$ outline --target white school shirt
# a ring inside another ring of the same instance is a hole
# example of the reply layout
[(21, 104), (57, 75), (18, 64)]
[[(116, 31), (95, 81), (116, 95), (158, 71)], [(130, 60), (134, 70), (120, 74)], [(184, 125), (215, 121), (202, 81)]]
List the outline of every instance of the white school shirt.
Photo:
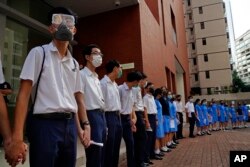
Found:
[(88, 110), (100, 109), (104, 109), (105, 105), (100, 83), (97, 73), (91, 71), (86, 67), (80, 71), (83, 88), (84, 98), (87, 111)]
[(120, 113), (126, 115), (131, 114), (135, 103), (133, 94), (132, 89), (129, 88), (126, 83), (121, 84), (123, 85), (119, 85), (118, 89), (119, 89), (120, 98), (121, 102), (121, 109)]
[(135, 107), (134, 105), (135, 111), (144, 111), (144, 106), (141, 92), (141, 88), (139, 86), (137, 87), (133, 87), (132, 89), (133, 95), (135, 99)]
[(105, 104), (104, 111), (120, 111), (121, 109), (121, 105), (119, 93), (118, 86), (116, 82), (112, 82), (108, 76), (106, 75), (105, 75), (100, 82), (101, 84), (101, 88), (103, 95)]
[(188, 101), (185, 106), (185, 108), (186, 108), (188, 113), (188, 117), (192, 117), (191, 114), (192, 113), (196, 112), (195, 111), (194, 106), (194, 104)]
[(5, 78), (4, 77), (2, 68), (1, 55), (1, 50), (0, 52), (0, 84), (5, 82)]
[(177, 100), (176, 105), (176, 110), (177, 112), (181, 112), (181, 114), (184, 110), (184, 107), (181, 101), (179, 103)]
[(157, 107), (153, 96), (147, 93), (143, 98), (143, 102), (146, 109), (147, 109), (147, 113), (150, 114), (157, 114)]
[[(74, 112), (76, 113), (78, 109), (74, 94), (78, 92), (82, 92), (81, 82), (80, 78), (79, 67), (78, 63), (74, 60), (69, 51), (67, 51), (67, 55), (61, 59), (61, 58), (57, 49), (53, 42), (43, 46), (45, 50), (45, 60), (38, 88), (37, 95), (34, 108), (34, 114), (38, 114), (58, 112)], [(25, 80), (31, 80), (33, 88), (32, 89), (32, 95), (33, 99), (39, 74), (41, 70), (44, 52), (40, 46), (32, 49), (29, 53), (24, 63), (22, 71), (20, 75), (20, 79)]]

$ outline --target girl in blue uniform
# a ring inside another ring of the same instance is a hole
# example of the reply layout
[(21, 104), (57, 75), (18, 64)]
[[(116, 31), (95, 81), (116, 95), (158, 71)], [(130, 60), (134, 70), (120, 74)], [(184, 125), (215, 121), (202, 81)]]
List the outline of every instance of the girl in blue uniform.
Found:
[(232, 129), (235, 129), (236, 127), (236, 123), (237, 121), (235, 108), (234, 104), (234, 100), (233, 102), (232, 100), (231, 105), (229, 109), (229, 116), (231, 120)]
[(221, 105), (218, 105), (219, 114), (220, 130), (225, 130), (225, 110), (224, 103), (221, 99), (220, 104)]
[(161, 152), (160, 149), (162, 146), (163, 148), (163, 144), (164, 142), (163, 141), (165, 134), (164, 135), (163, 123), (162, 106), (159, 100), (161, 98), (162, 94), (162, 90), (159, 88), (157, 89), (156, 89), (154, 94), (156, 106), (157, 108), (157, 118), (158, 122), (156, 130), (156, 135), (155, 150), (155, 154), (159, 156)]
[(204, 126), (203, 133), (206, 134), (211, 135), (210, 131), (209, 133), (209, 127), (208, 129), (209, 125), (209, 121), (208, 116), (209, 118), (208, 114), (207, 103), (206, 99), (203, 99), (201, 102), (201, 108), (204, 118), (203, 116)]
[(229, 108), (227, 103), (226, 102), (224, 106), (225, 110), (225, 129), (228, 129), (229, 113)]
[(211, 109), (212, 107), (212, 127), (213, 129), (211, 130), (215, 131), (219, 130), (217, 125), (218, 119), (218, 109), (217, 104), (216, 104), (214, 99), (211, 100), (212, 105)]
[(209, 130), (211, 133), (212, 129), (213, 120), (212, 113), (212, 104), (213, 103), (209, 102), (207, 107), (208, 111), (208, 116), (209, 126)]
[(237, 111), (238, 126), (240, 128), (244, 127), (243, 126), (243, 113), (241, 103), (242, 102), (238, 102)]
[(201, 131), (202, 131), (203, 126), (204, 128), (204, 118), (200, 105), (200, 99), (196, 99), (195, 104), (194, 102), (196, 117), (196, 121), (197, 131), (197, 135), (200, 136), (202, 135)]
[(244, 127), (247, 128), (248, 126), (247, 127), (248, 115), (248, 108), (246, 104), (246, 102), (244, 102), (242, 106), (243, 116)]
[(177, 117), (176, 108), (173, 102), (174, 102), (175, 98), (173, 97), (172, 96), (170, 91), (169, 93), (169, 97), (167, 98), (169, 98), (170, 118), (170, 130), (172, 138), (172, 140), (169, 142), (173, 145), (175, 145), (177, 144), (173, 142), (173, 138), (174, 135), (177, 131), (177, 120), (176, 122)]

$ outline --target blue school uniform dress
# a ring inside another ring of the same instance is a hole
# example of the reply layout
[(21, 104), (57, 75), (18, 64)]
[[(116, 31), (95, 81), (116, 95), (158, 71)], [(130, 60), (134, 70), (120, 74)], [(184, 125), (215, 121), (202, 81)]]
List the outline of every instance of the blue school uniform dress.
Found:
[(170, 110), (169, 112), (170, 109), (168, 99), (165, 97), (163, 97), (159, 99), (160, 103), (161, 103), (162, 107), (163, 121), (164, 119), (163, 123), (163, 127), (164, 131), (165, 134), (170, 133), (170, 126), (169, 128), (170, 124), (170, 112), (169, 114)]
[(225, 122), (228, 122), (229, 118), (229, 107), (225, 106), (224, 109), (225, 107)]
[(216, 104), (212, 104), (212, 119), (213, 123), (217, 123), (218, 121), (218, 116), (217, 109), (217, 105)]
[(245, 105), (242, 106), (243, 117), (243, 121), (248, 121), (248, 107)]
[[(176, 109), (173, 103), (169, 101), (170, 113), (170, 122), (169, 126), (170, 128), (170, 132), (176, 132), (177, 130), (177, 123), (176, 118), (177, 120), (176, 115)], [(174, 126), (171, 126), (172, 125)]]
[(238, 113), (237, 117), (238, 121), (241, 121), (239, 122), (243, 121), (243, 115), (242, 106), (238, 106), (237, 111), (237, 115)]
[(218, 105), (218, 107), (220, 114), (219, 118), (219, 122), (224, 123), (225, 121), (225, 109), (224, 105)]
[(212, 124), (213, 122), (213, 118), (212, 113), (213, 115), (212, 111), (212, 107), (210, 106), (211, 107), (207, 107), (208, 111), (208, 117), (209, 115), (208, 120), (209, 124)]
[(204, 117), (203, 118), (203, 122), (205, 126), (208, 126), (209, 125), (208, 114), (208, 110), (206, 105), (204, 103), (202, 106), (201, 104), (201, 109)]
[(235, 108), (234, 107), (230, 107), (229, 110), (229, 112), (231, 116), (231, 121), (232, 123), (236, 123), (237, 120)]
[(164, 135), (163, 122), (162, 107), (162, 106), (158, 99), (155, 99), (155, 101), (157, 109), (157, 114), (158, 124), (156, 130), (156, 138), (163, 138), (165, 134)]
[(199, 127), (203, 127), (204, 125), (204, 118), (203, 113), (201, 109), (200, 105), (196, 104), (198, 105), (195, 105), (195, 109), (197, 113), (198, 117), (196, 121), (196, 126)]

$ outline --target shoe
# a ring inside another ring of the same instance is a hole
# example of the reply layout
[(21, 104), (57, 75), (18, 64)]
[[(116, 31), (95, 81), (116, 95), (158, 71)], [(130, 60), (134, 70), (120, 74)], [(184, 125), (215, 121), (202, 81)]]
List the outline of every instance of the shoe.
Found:
[(150, 165), (151, 165), (155, 164), (151, 161), (146, 162)]
[(178, 146), (179, 142), (180, 141), (175, 140), (174, 143), (175, 144), (177, 144)]
[(160, 149), (162, 152), (170, 152), (171, 150), (167, 147), (165, 146)]
[(153, 158), (153, 159), (157, 160), (161, 160), (164, 159), (156, 154), (155, 155)]
[(243, 126), (246, 128), (249, 126), (247, 125)]
[(171, 144), (171, 145), (166, 146), (171, 149), (175, 149), (177, 147), (175, 146)]
[(192, 135), (188, 137), (192, 138), (196, 138), (195, 137), (194, 135)]
[(207, 135), (211, 135), (211, 133), (209, 132), (207, 132)]

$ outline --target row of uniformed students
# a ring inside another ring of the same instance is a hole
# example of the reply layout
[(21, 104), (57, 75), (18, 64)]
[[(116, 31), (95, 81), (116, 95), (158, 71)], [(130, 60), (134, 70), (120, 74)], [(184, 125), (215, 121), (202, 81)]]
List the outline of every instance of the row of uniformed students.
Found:
[(242, 104), (239, 102), (237, 106), (235, 106), (235, 102), (233, 100), (229, 105), (222, 100), (221, 99), (217, 105), (213, 98), (209, 104), (207, 104), (207, 99), (199, 100), (201, 99), (197, 99), (194, 103), (196, 113), (196, 117), (197, 135), (200, 136), (204, 134), (206, 134), (211, 135), (210, 131), (212, 131), (225, 130), (229, 128), (228, 123), (230, 120), (232, 129), (244, 127), (247, 127), (246, 122), (247, 124), (248, 118), (248, 109), (245, 102)]

